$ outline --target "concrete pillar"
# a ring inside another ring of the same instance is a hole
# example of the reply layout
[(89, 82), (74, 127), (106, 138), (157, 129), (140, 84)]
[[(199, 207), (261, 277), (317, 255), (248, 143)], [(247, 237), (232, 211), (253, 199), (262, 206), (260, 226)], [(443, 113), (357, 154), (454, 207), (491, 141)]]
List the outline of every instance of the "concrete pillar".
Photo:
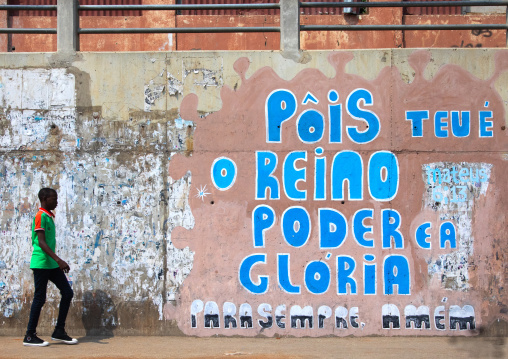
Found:
[(284, 53), (291, 54), (295, 54), (299, 53), (300, 47), (300, 17), (299, 0), (280, 0), (280, 17), (281, 37), (280, 39), (281, 49)]
[(79, 49), (79, 34), (78, 36), (79, 23), (78, 0), (58, 0), (57, 19), (57, 52), (66, 52), (66, 53), (78, 51)]

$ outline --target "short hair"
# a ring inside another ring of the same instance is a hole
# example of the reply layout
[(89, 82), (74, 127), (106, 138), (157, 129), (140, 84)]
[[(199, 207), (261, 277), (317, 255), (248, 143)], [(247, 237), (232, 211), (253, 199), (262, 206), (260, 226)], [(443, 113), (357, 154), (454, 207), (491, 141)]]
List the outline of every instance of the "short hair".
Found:
[(51, 188), (43, 188), (39, 191), (38, 196), (39, 200), (42, 201), (49, 197), (52, 194), (57, 194), (56, 190), (55, 190)]

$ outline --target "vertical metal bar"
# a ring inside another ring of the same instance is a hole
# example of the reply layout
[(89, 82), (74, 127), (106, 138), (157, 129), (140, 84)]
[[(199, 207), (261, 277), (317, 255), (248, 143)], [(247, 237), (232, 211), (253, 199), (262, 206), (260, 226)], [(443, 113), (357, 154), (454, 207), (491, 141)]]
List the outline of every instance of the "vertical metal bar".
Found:
[(72, 52), (79, 51), (79, 33), (78, 35), (79, 23), (78, 0), (58, 0), (57, 7), (57, 51), (69, 53)]
[[(13, 50), (12, 34), (7, 34), (7, 52), (12, 52)], [(7, 28), (12, 28), (12, 15), (13, 15), (8, 9), (6, 12), (6, 16)], [(1, 3), (7, 3), (7, 1), (5, 1)]]
[(299, 0), (280, 0), (280, 19), (281, 35), (280, 37), (281, 51), (290, 53), (299, 52), (300, 48), (300, 4)]
[[(506, 8), (506, 23), (508, 26), (508, 5)], [(506, 47), (508, 47), (508, 29), (506, 29)]]

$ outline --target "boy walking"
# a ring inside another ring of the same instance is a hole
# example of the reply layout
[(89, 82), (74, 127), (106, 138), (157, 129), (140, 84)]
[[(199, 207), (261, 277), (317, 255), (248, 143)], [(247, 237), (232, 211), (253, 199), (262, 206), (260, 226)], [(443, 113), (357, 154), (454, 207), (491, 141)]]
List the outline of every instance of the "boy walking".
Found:
[(56, 243), (55, 232), (54, 215), (51, 211), (57, 207), (58, 201), (57, 193), (54, 189), (48, 188), (44, 188), (39, 191), (38, 197), (41, 203), (41, 207), (35, 217), (32, 226), (32, 240), (33, 250), (30, 265), (34, 275), (34, 282), (35, 288), (28, 326), (23, 342), (24, 346), (47, 346), (49, 343), (37, 337), (36, 330), (41, 310), (46, 300), (46, 294), (48, 281), (53, 282), (60, 291), (61, 295), (61, 299), (59, 307), (59, 313), (56, 326), (51, 338), (55, 341), (62, 342), (68, 344), (77, 344), (78, 341), (68, 336), (65, 331), (65, 322), (73, 295), (73, 291), (69, 284), (65, 274), (70, 270), (69, 265), (55, 254), (55, 249)]

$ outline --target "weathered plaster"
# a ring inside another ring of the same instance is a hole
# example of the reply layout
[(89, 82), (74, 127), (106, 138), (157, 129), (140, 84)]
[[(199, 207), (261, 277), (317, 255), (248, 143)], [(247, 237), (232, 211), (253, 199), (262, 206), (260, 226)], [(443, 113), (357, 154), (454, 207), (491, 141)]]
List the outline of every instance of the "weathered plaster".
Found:
[(452, 50), (448, 54), (440, 53), (432, 53), (432, 57), (431, 61), (427, 67), (424, 75), (427, 80), (431, 80), (439, 70), (443, 66), (451, 64), (459, 66), (474, 76), (482, 80), (488, 80), (493, 76), (496, 68), (496, 62), (495, 57), (489, 55), (489, 49), (479, 49), (471, 51), (468, 49), (464, 51)]
[[(24, 331), (33, 289), (29, 263), (31, 248), (29, 228), (38, 204), (36, 196), (40, 186), (53, 186), (60, 192), (57, 211), (58, 252), (69, 262), (75, 296), (68, 328), (90, 334), (270, 335), (318, 336), (327, 335), (473, 335), (496, 319), (506, 319), (508, 300), (504, 292), (507, 248), (504, 239), (507, 200), (503, 177), (507, 169), (506, 115), (508, 106), (506, 50), (378, 50), (343, 52), (309, 51), (307, 63), (296, 63), (275, 52), (111, 53), (84, 53), (60, 59), (48, 54), (0, 56), (0, 176), (2, 183), (0, 194), (0, 332)], [(326, 184), (330, 186), (333, 157), (342, 151), (353, 151), (361, 157), (364, 165), (362, 200), (332, 200), (329, 186), (325, 201), (315, 201), (313, 195), (317, 146), (322, 148), (327, 161)], [(282, 165), (288, 153), (305, 150), (308, 159), (297, 161), (297, 168), (307, 167), (307, 179), (298, 183), (298, 190), (307, 190), (307, 200), (291, 200), (281, 187), (281, 199), (255, 199), (256, 151), (272, 151), (280, 161), (274, 174), (284, 186)], [(369, 191), (367, 172), (370, 157), (380, 151), (391, 152), (398, 160), (399, 186), (395, 197), (385, 201), (374, 199)], [(356, 120), (346, 112), (346, 100), (356, 89), (367, 89), (373, 96), (373, 105), (359, 104), (379, 117), (379, 136), (367, 143), (356, 143), (346, 134), (346, 125), (369, 131), (365, 121)], [(265, 104), (269, 94), (278, 89), (288, 89), (297, 97), (297, 113), (281, 125), (281, 143), (267, 143)], [(319, 208), (330, 208), (343, 213), (349, 232), (340, 248), (320, 248), (318, 230)], [(294, 205), (307, 209), (313, 227), (308, 242), (301, 248), (289, 245), (281, 230), (283, 212)], [(449, 199), (458, 194), (463, 201), (436, 204), (436, 184), (427, 182), (427, 165), (432, 171), (464, 168), (486, 172), (481, 181), (461, 180), (438, 193)], [(410, 295), (384, 294), (383, 261), (391, 255), (405, 256), (409, 265)], [(435, 111), (470, 111), (471, 131), (467, 137), (453, 136), (449, 117), (445, 119), (448, 138), (436, 138), (434, 120)], [(266, 294), (252, 294), (240, 283), (239, 268), (243, 260), (254, 253), (266, 253), (267, 261), (252, 268), (251, 279), (267, 274), (271, 279)], [(323, 140), (305, 144), (298, 136), (296, 121), (304, 109), (317, 109), (326, 119)], [(357, 294), (337, 295), (337, 257), (347, 255), (356, 260)], [(382, 248), (382, 212), (391, 209), (400, 214), (404, 248)], [(309, 262), (326, 263), (331, 270), (330, 288), (322, 294), (315, 294), (305, 286), (304, 271)], [(253, 246), (253, 211), (258, 205), (270, 205), (275, 212), (274, 225), (266, 231), (266, 245), (260, 249)], [(329, 92), (336, 89), (342, 113), (342, 142), (329, 143)], [(221, 158), (232, 159), (238, 172), (230, 187), (220, 189), (213, 183), (211, 166)], [(373, 228), (365, 237), (375, 242), (373, 249), (359, 246), (353, 232), (353, 216), (361, 209), (371, 209), (374, 216), (363, 223)], [(301, 294), (284, 293), (277, 280), (277, 254), (290, 254), (291, 283), (300, 286)], [(40, 328), (48, 333), (56, 320), (58, 292), (51, 288)], [(451, 221), (457, 231), (457, 248), (439, 247), (440, 225)], [(377, 264), (376, 294), (366, 296), (362, 274), (366, 262)], [(412, 135), (412, 122), (406, 119), (406, 111), (429, 110), (429, 119), (423, 121), (422, 137)], [(421, 224), (430, 222), (431, 249), (423, 248), (414, 235)], [(479, 137), (481, 111), (492, 111), (491, 137)], [(291, 328), (291, 315), (313, 317), (313, 328)], [(205, 315), (219, 311), (218, 328), (204, 328)], [(226, 329), (224, 314), (234, 316), (239, 327)], [(430, 329), (414, 329), (417, 321), (428, 321)], [(459, 327), (473, 316), (476, 329)], [(262, 328), (260, 322), (267, 323), (269, 313), (274, 319), (271, 327)], [(434, 319), (442, 316), (445, 329), (438, 328)], [(193, 328), (191, 313), (196, 314), (197, 326)], [(284, 329), (277, 324), (277, 317), (287, 325)], [(401, 329), (393, 329), (397, 318)]]
[[(430, 209), (439, 213), (440, 220), (451, 220), (457, 223), (456, 227), (458, 240), (457, 250), (447, 254), (441, 254), (435, 259), (431, 257), (428, 261), (429, 276), (435, 276), (440, 280), (443, 287), (455, 290), (467, 291), (469, 287), (469, 259), (474, 253), (473, 217), (475, 200), (486, 195), (488, 187), (492, 165), (483, 163), (448, 163), (440, 163), (426, 164), (422, 166), (422, 175), (426, 188), (424, 196), (424, 209)], [(463, 171), (469, 173), (456, 183), (457, 177), (453, 177), (452, 171)]]
[[(369, 51), (368, 53), (360, 51), (353, 52), (354, 56), (354, 61), (347, 62), (346, 68), (346, 72), (350, 74), (355, 74), (361, 76), (367, 80), (373, 81), (380, 73), (383, 68), (391, 66), (392, 59), (391, 58), (391, 52), (387, 50), (380, 50), (378, 51)], [(375, 60), (372, 59), (375, 57)]]

